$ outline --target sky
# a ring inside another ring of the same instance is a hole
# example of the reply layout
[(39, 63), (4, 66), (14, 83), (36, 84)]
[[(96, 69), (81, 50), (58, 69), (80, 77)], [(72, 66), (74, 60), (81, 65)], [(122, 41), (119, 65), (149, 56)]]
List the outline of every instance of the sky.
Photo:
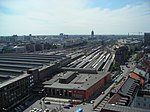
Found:
[(42, 34), (49, 35), (62, 33), (67, 34), (90, 34), (91, 30), (94, 30), (95, 34), (127, 34), (128, 32), (131, 34), (136, 34), (139, 32), (150, 32), (150, 0), (0, 0), (0, 35), (11, 35), (15, 34), (20, 35), (27, 35), (29, 34), (38, 35)]

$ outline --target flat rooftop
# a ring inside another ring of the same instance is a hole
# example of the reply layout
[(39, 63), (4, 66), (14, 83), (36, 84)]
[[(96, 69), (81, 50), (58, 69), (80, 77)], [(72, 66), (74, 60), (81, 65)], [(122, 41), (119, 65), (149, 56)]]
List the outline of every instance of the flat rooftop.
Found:
[(43, 87), (47, 88), (51, 88), (66, 89), (71, 89), (82, 90), (86, 90), (90, 87), (96, 83), (104, 77), (108, 75), (109, 72), (100, 72), (96, 74), (85, 74), (81, 73), (81, 74), (79, 73), (76, 78), (73, 79), (70, 83), (66, 84), (59, 83), (59, 81), (55, 82), (51, 85), (52, 84), (48, 85), (48, 83)]
[(22, 75), (26, 74), (28, 70), (35, 68), (40, 69), (45, 68), (47, 66), (52, 66), (55, 62), (59, 62), (64, 59), (66, 59), (66, 56), (62, 53), (58, 53), (60, 54), (45, 55), (47, 54), (0, 54), (0, 85), (1, 85), (6, 81), (13, 79), (20, 76), (21, 75)]
[(136, 68), (133, 70), (134, 73), (144, 78), (145, 78), (147, 74), (148, 73), (140, 69)]

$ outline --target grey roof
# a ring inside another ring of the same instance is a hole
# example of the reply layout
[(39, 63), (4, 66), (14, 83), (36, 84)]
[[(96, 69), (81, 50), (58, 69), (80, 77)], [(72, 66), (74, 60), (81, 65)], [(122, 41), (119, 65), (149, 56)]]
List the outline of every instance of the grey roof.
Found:
[(89, 76), (90, 78), (92, 74), (82, 74), (78, 75), (73, 81), (70, 82), (73, 83), (84, 83), (86, 80), (86, 78), (87, 80)]
[(14, 78), (10, 78), (9, 81), (6, 81), (1, 84), (0, 83), (0, 88), (12, 83), (13, 82), (14, 82), (25, 77), (29, 76), (31, 74), (27, 74), (25, 73), (21, 75)]
[(124, 95), (128, 95), (126, 96), (131, 95), (132, 97), (132, 93), (133, 94), (136, 87), (139, 86), (138, 81), (134, 79), (130, 78), (128, 78), (119, 91), (119, 93), (122, 93)]
[(52, 55), (36, 54), (0, 54), (0, 84), (1, 82), (0, 86), (4, 85), (3, 83), (8, 81), (9, 80), (19, 79), (16, 77), (20, 77), (25, 75), (28, 70), (33, 69), (39, 69), (39, 71), (40, 71), (47, 68), (48, 67), (55, 65), (51, 63), (60, 62), (62, 60), (66, 59), (67, 57), (63, 54), (56, 54), (58, 55), (54, 54)]
[[(137, 108), (125, 106), (116, 105), (112, 104), (106, 104), (101, 111), (102, 112), (104, 111), (102, 110), (107, 110), (108, 110), (120, 112), (149, 112), (149, 110), (145, 109)], [(103, 112), (107, 112), (105, 111)]]
[(64, 84), (56, 82), (51, 85), (45, 85), (44, 87), (48, 88), (52, 88), (65, 89), (70, 89), (70, 90), (74, 89), (83, 90), (81, 89), (82, 85), (83, 84), (74, 84), (70, 83), (68, 84)]
[(74, 83), (64, 84), (56, 82), (51, 85), (46, 85), (43, 87), (48, 88), (52, 88), (67, 89), (73, 89), (82, 90), (86, 90), (96, 83), (103, 78), (108, 75), (108, 72), (100, 72), (97, 74), (91, 74), (89, 78), (82, 84), (72, 84)]
[(136, 68), (135, 68), (133, 72), (139, 75), (140, 76), (145, 77), (147, 73), (144, 71), (140, 69)]
[(62, 77), (59, 78), (61, 79), (67, 79), (73, 75), (74, 74), (76, 73), (74, 72), (69, 71), (65, 73), (65, 75), (64, 73)]

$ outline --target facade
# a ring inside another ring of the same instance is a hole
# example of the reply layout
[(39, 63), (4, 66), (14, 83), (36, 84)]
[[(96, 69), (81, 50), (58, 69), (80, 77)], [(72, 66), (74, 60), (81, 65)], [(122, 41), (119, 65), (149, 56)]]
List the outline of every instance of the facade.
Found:
[(24, 46), (15, 46), (14, 48), (14, 52), (17, 53), (25, 53), (26, 51), (26, 47)]
[[(150, 73), (150, 54), (148, 53), (149, 54), (145, 54), (144, 58), (143, 56), (143, 61), (147, 68), (148, 68), (148, 72)], [(150, 79), (149, 78), (149, 80), (150, 80)]]
[(144, 49), (144, 53), (150, 53), (150, 46), (146, 46)]
[(3, 110), (8, 110), (12, 107), (19, 103), (22, 100), (26, 98), (30, 95), (31, 89), (33, 88), (36, 81), (37, 80), (33, 78), (35, 78), (33, 75), (25, 74), (19, 77), (16, 78), (18, 79), (13, 79), (11, 80), (7, 83), (8, 82), (4, 83), (3, 84), (3, 85), (0, 84), (1, 85), (0, 90), (0, 100), (1, 100), (0, 104), (0, 108), (1, 112)]
[(123, 46), (119, 47), (116, 51), (115, 57), (115, 61), (119, 63), (120, 64), (124, 64), (128, 57), (128, 47), (126, 46)]
[(146, 46), (150, 46), (150, 33), (144, 33), (144, 45)]

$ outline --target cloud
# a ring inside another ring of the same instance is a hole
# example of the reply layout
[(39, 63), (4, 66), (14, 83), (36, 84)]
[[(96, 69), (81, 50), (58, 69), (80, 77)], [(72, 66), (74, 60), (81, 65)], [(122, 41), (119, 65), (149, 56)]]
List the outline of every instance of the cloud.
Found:
[(91, 7), (89, 7), (89, 1), (92, 2), (89, 0), (34, 0), (2, 0), (0, 4), (1, 7), (4, 7), (17, 11), (18, 15), (14, 15), (6, 13), (5, 13), (0, 10), (0, 34), (4, 35), (21, 34), (19, 35), (30, 34), (58, 34), (62, 32), (69, 34), (85, 34), (89, 33), (92, 29), (97, 33), (101, 34), (118, 33), (136, 32), (143, 31), (141, 32), (147, 31), (150, 29), (150, 25), (149, 21), (150, 15), (150, 11), (149, 2), (143, 2), (140, 4), (133, 5), (127, 4), (129, 5), (124, 5), (123, 7), (115, 9), (103, 8), (99, 6)]

